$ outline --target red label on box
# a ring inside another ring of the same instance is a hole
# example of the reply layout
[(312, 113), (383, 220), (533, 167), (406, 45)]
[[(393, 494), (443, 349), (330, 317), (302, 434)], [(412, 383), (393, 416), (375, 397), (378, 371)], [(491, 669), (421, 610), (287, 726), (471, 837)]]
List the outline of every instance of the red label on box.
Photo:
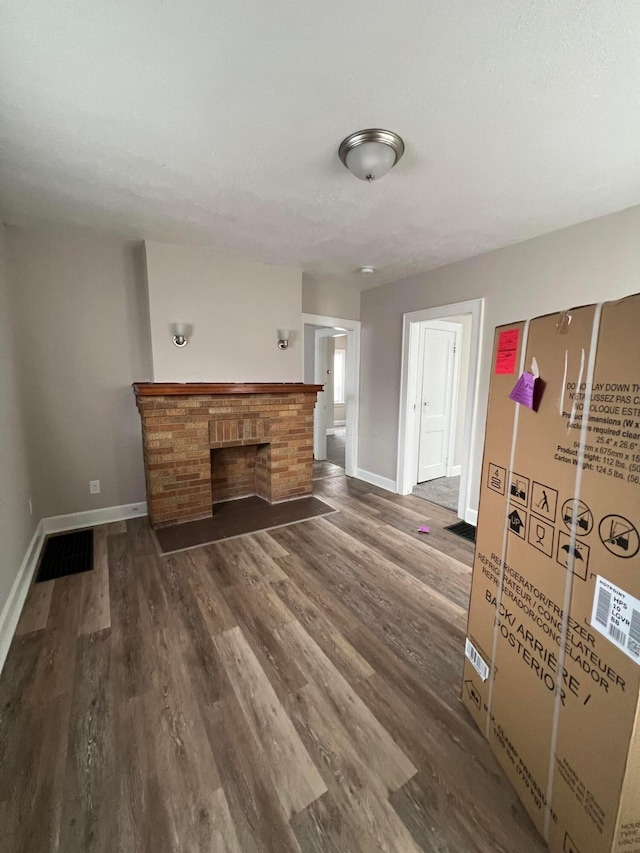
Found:
[(520, 329), (517, 328), (500, 332), (497, 351), (495, 370), (495, 374), (513, 374), (515, 370)]

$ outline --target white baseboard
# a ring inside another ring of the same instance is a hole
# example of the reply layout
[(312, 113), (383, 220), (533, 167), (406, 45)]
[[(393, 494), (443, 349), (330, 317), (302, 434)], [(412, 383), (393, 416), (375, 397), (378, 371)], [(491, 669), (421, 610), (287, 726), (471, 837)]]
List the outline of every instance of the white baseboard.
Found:
[(133, 504), (123, 505), (58, 516), (43, 518), (38, 524), (4, 606), (0, 614), (0, 672), (1, 672), (23, 608), (35, 569), (37, 565), (42, 545), (47, 534), (71, 530), (147, 515), (147, 502)]
[(334, 426), (338, 427), (339, 426), (346, 426), (346, 420), (334, 420)]
[(335, 428), (327, 428), (326, 431), (326, 435), (328, 436), (337, 434)]
[(477, 510), (467, 509), (465, 513), (464, 520), (468, 523), (477, 526), (477, 522), (478, 514)]
[(452, 466), (451, 470), (451, 474), (448, 476), (460, 476), (461, 474), (461, 465), (455, 465), (457, 466)]
[(42, 519), (43, 533), (49, 533), (60, 532), (124, 520), (135, 517), (145, 516), (147, 512), (147, 502), (141, 502), (132, 504), (116, 506), (44, 518)]
[(38, 560), (44, 536), (42, 521), (37, 526), (15, 579), (8, 597), (0, 613), (0, 672), (2, 671), (24, 604)]
[(397, 493), (397, 488), (396, 481), (359, 468), (356, 468), (356, 478), (391, 492)]

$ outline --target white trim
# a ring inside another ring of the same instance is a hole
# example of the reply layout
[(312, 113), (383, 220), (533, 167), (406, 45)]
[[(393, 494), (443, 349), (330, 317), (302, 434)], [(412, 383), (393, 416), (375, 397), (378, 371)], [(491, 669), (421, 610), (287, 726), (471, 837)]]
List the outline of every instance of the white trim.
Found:
[[(321, 357), (321, 342), (334, 336), (334, 329), (316, 329), (314, 333), (314, 384), (323, 385), (323, 390), (317, 394), (314, 413), (313, 454), (316, 461), (324, 461), (327, 457), (326, 435), (328, 434), (326, 424), (328, 422), (326, 410), (328, 397), (326, 387), (326, 381), (327, 373), (330, 369), (329, 360)], [(326, 350), (324, 355), (329, 356)]]
[(391, 492), (397, 493), (397, 487), (396, 482), (390, 479), (368, 471), (358, 468), (355, 475), (356, 478), (368, 483), (374, 485)]
[(456, 465), (451, 467), (451, 474), (448, 476), (460, 476), (461, 474), (461, 470), (462, 466), (460, 465)]
[(11, 642), (14, 636), (46, 535), (52, 533), (82, 528), (147, 515), (147, 502), (138, 503), (111, 507), (45, 518), (41, 519), (36, 528), (8, 597), (0, 613), (0, 672), (2, 671)]
[(483, 330), (484, 298), (480, 298), (403, 314), (403, 342), (398, 441), (397, 475), (398, 493), (410, 494), (416, 481), (415, 472), (412, 468), (410, 447), (415, 428), (415, 413), (413, 409), (416, 378), (411, 368), (417, 358), (416, 330), (421, 322), (441, 319), (470, 313), (472, 321), (469, 370), (465, 414), (464, 439), (465, 456), (462, 465), (458, 510), (458, 516), (465, 519), (469, 511), (471, 472), (473, 468), (477, 416), (481, 342)]
[[(342, 419), (344, 420), (334, 420), (334, 426), (338, 427), (341, 426), (345, 426), (346, 424), (346, 420)], [(345, 405), (343, 404), (335, 404), (338, 405)]]
[[(302, 313), (302, 325), (326, 326), (325, 327), (345, 329), (347, 333), (346, 379), (345, 383), (346, 411), (345, 471), (347, 476), (357, 476), (360, 387), (360, 341), (361, 325), (360, 321), (312, 314)], [(304, 347), (302, 347), (302, 357), (304, 362)]]
[(326, 435), (328, 436), (337, 434), (335, 428), (327, 428), (326, 431)]
[[(453, 367), (452, 394), (452, 398), (448, 434), (447, 472), (446, 476), (453, 477), (453, 461), (456, 443), (458, 411), (458, 406), (460, 375), (460, 367), (462, 352), (462, 342), (464, 327), (462, 323), (444, 321), (447, 325), (455, 327), (454, 363)], [(461, 473), (461, 466), (456, 466), (460, 469), (459, 473)]]
[(8, 597), (0, 613), (0, 672), (2, 671), (12, 640), (14, 636), (38, 560), (42, 544), (44, 539), (42, 522), (39, 522), (35, 530), (20, 567), (15, 578)]
[(467, 523), (471, 524), (477, 527), (478, 511), (471, 509), (467, 509), (465, 514), (464, 519)]
[(43, 518), (41, 522), (43, 532), (47, 534), (76, 529), (114, 522), (147, 515), (147, 502), (141, 502), (132, 504), (109, 507), (57, 516)]

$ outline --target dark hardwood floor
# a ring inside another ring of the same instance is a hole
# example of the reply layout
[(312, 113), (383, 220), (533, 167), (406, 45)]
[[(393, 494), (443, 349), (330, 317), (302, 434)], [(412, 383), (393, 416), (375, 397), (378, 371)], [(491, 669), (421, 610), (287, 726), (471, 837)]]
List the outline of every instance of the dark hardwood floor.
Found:
[[(539, 853), (546, 849), (459, 699), (472, 545), (442, 530), (454, 514), (416, 498), (394, 496), (358, 481), (333, 476), (316, 482), (316, 494), (341, 511), (332, 515), (164, 557), (157, 556), (146, 518), (97, 527), (94, 571), (32, 587), (0, 681), (0, 850), (4, 853), (142, 853), (213, 851), (341, 853), (377, 851), (453, 853)], [(416, 534), (418, 524), (430, 523), (430, 535)]]

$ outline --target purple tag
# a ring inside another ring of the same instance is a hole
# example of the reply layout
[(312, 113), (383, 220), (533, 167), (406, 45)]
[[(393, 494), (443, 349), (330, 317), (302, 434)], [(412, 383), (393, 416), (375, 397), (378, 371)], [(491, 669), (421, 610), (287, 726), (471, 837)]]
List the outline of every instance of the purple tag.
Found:
[(426, 526), (420, 526), (417, 530), (417, 532), (422, 533), (430, 533), (430, 527)]
[(536, 379), (532, 373), (528, 372), (524, 372), (519, 378), (509, 396), (509, 398), (520, 404), (533, 410), (534, 399), (534, 395)]

